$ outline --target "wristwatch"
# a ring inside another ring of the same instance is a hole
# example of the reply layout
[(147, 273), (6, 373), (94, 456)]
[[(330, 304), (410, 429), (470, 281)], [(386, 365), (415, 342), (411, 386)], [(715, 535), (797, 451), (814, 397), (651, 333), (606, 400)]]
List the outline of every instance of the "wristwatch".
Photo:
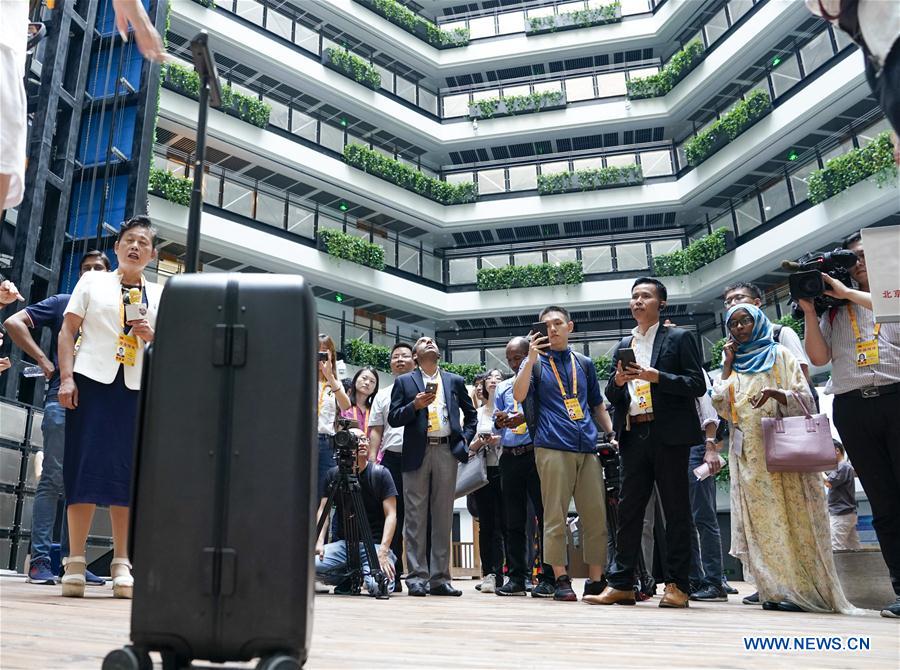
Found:
[(717, 445), (717, 441), (715, 438), (707, 437), (705, 440), (705, 444), (711, 444), (715, 447), (716, 443)]

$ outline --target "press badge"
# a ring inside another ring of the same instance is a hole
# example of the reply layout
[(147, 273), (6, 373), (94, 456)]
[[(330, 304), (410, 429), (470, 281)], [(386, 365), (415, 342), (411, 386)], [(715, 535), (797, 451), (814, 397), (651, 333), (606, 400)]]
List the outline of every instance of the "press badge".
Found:
[(569, 417), (574, 421), (579, 421), (584, 418), (584, 414), (578, 398), (565, 398), (564, 403)]
[(512, 430), (513, 434), (518, 435), (523, 435), (527, 433), (528, 427), (526, 422), (524, 422)]
[(440, 428), (440, 419), (437, 408), (436, 402), (434, 402), (429, 406), (428, 417), (428, 423), (427, 432), (437, 432)]
[(879, 363), (879, 352), (877, 339), (865, 341), (856, 341), (856, 363), (858, 367), (865, 367), (877, 364)]
[(648, 413), (652, 412), (653, 408), (650, 382), (642, 381), (636, 382), (635, 389), (635, 399), (639, 407), (643, 412)]
[(115, 357), (116, 362), (132, 367), (136, 364), (137, 352), (138, 344), (136, 336), (131, 335), (119, 334), (118, 339)]

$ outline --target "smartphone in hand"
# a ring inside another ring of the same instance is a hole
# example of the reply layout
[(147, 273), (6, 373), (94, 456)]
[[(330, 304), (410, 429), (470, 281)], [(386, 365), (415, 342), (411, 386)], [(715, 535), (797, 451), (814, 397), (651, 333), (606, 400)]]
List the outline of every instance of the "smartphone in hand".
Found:
[(622, 364), (623, 369), (627, 369), (629, 365), (633, 364), (637, 365), (635, 354), (633, 348), (623, 348), (618, 351), (618, 359)]
[(539, 336), (548, 337), (547, 323), (543, 322), (536, 322), (531, 325), (531, 330), (534, 334)]
[(425, 387), (425, 393), (432, 394), (436, 394), (438, 389), (437, 383), (433, 382), (428, 382)]
[(323, 351), (319, 351), (318, 354), (318, 361), (321, 362), (327, 362), (328, 360), (328, 352)]

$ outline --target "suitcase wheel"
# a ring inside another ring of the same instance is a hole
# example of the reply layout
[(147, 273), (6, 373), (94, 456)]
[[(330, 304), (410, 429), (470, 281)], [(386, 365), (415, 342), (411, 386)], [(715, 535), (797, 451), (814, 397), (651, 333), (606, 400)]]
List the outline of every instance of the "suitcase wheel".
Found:
[(255, 670), (301, 670), (302, 664), (297, 658), (283, 654), (277, 654), (260, 659)]
[(147, 651), (133, 646), (126, 646), (122, 648), (114, 650), (107, 654), (102, 663), (102, 670), (153, 670), (153, 665), (151, 657)]

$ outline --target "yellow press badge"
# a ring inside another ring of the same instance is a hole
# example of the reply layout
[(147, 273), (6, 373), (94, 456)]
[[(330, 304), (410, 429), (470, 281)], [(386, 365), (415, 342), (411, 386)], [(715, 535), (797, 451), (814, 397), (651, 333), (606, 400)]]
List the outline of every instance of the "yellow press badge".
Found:
[(865, 367), (877, 364), (879, 363), (879, 352), (877, 339), (866, 341), (860, 341), (856, 342), (856, 363), (858, 367)]
[[(523, 423), (516, 427), (512, 429), (512, 433), (516, 435), (522, 435), (526, 434), (528, 429), (527, 422), (523, 422)], [(516, 414), (519, 412), (519, 406), (515, 400), (513, 409)]]
[(129, 366), (134, 366), (136, 363), (138, 344), (137, 337), (132, 335), (119, 334), (118, 339), (115, 357), (116, 362)]
[(584, 419), (584, 414), (578, 398), (565, 398), (564, 403), (569, 416), (574, 421), (578, 421)]
[(635, 399), (639, 407), (643, 412), (648, 413), (652, 412), (653, 408), (650, 383), (646, 381), (638, 381), (635, 386)]

